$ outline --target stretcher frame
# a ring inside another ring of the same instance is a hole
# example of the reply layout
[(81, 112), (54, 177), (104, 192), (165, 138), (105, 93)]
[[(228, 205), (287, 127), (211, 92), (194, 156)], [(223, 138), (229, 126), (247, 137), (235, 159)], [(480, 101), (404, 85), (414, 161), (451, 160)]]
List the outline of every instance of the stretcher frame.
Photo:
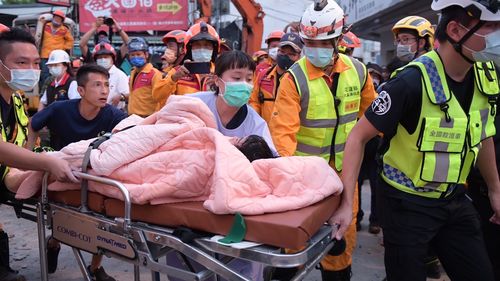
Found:
[[(41, 281), (49, 281), (46, 251), (46, 229), (52, 229), (52, 235), (63, 244), (71, 247), (79, 267), (85, 280), (90, 281), (91, 279), (81, 252), (98, 253), (134, 265), (134, 280), (140, 280), (140, 267), (145, 267), (151, 271), (152, 280), (160, 281), (160, 273), (183, 280), (206, 280), (213, 277), (217, 280), (221, 277), (233, 281), (251, 281), (248, 277), (243, 276), (230, 268), (227, 264), (235, 258), (256, 262), (276, 268), (282, 268), (301, 267), (291, 280), (301, 280), (315, 267), (334, 245), (331, 235), (332, 227), (324, 224), (309, 241), (303, 250), (295, 253), (286, 254), (276, 247), (263, 245), (245, 249), (238, 249), (222, 245), (212, 241), (207, 237), (196, 238), (189, 242), (184, 242), (173, 234), (175, 229), (168, 227), (153, 225), (141, 222), (132, 222), (131, 217), (131, 201), (128, 191), (123, 184), (117, 181), (84, 173), (74, 173), (84, 181), (94, 181), (108, 185), (120, 190), (124, 199), (124, 217), (110, 218), (88, 209), (87, 204), (88, 193), (86, 184), (82, 185), (81, 206), (78, 208), (55, 202), (48, 202), (48, 174), (44, 175), (40, 200), (36, 204), (36, 210), (40, 263)], [(174, 267), (158, 261), (164, 257), (172, 251), (180, 253), (205, 267), (202, 271), (196, 272)]]

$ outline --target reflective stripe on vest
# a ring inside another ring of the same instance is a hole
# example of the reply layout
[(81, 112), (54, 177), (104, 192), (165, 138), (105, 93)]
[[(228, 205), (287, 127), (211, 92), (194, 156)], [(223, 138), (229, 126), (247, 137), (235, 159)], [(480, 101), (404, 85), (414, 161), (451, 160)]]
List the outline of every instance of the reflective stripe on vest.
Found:
[[(14, 127), (15, 134), (13, 137), (13, 143), (18, 146), (23, 147), (27, 139), (28, 131), (28, 124), (29, 120), (25, 112), (23, 100), (20, 94), (16, 93), (12, 95), (12, 99), (14, 104), (14, 109), (16, 121), (15, 128)], [(0, 128), (2, 137), (2, 141), (8, 142), (7, 135), (3, 123), (1, 113), (0, 115)], [(8, 172), (8, 167), (0, 165), (1, 178), (2, 182)]]
[[(314, 155), (322, 157), (329, 162), (333, 151), (334, 157), (335, 167), (338, 172), (342, 170), (343, 153), (347, 137), (357, 120), (360, 103), (360, 95), (362, 87), (361, 79), (365, 79), (366, 69), (359, 75), (355, 64), (352, 59), (344, 55), (338, 57), (351, 68), (339, 74), (338, 86), (335, 98), (325, 80), (321, 77), (310, 81), (307, 76), (306, 58), (302, 58), (291, 67), (289, 71), (294, 78), (300, 97), (300, 103), (301, 109), (299, 114), (300, 120), (300, 128), (297, 134), (297, 144), (296, 155)], [(335, 142), (332, 141), (335, 136)], [(335, 104), (335, 99), (338, 100)], [(357, 62), (363, 67), (361, 63)]]
[(438, 55), (434, 51), (421, 56), (406, 67), (418, 67), (422, 74), (422, 104), (419, 121), (415, 131), (411, 136), (399, 123), (397, 133), (391, 140), (389, 148), (384, 155), (383, 178), (391, 185), (405, 192), (431, 198), (438, 198), (450, 194), (450, 186), (465, 183), (468, 174), (477, 157), (480, 141), (495, 134), (494, 129), (493, 119), (490, 113), (493, 109), (488, 101), (498, 95), (498, 82), (496, 73), (493, 69), (490, 75), (494, 79), (486, 79), (484, 69), (476, 69), (476, 80), (481, 80), (481, 90), (476, 82), (471, 104), (468, 116), (464, 111), (458, 101), (449, 90), (447, 83), (443, 65)]

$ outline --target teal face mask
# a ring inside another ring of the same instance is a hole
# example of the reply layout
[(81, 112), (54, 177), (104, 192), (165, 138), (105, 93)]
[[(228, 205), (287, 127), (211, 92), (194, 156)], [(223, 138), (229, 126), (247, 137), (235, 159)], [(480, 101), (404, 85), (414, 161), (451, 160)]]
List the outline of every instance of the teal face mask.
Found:
[(225, 86), (225, 90), (223, 96), (223, 100), (230, 106), (237, 107), (241, 107), (247, 103), (253, 89), (253, 85), (243, 81), (239, 81), (237, 82), (224, 82)]
[(328, 48), (308, 47), (306, 46), (304, 49), (304, 54), (307, 58), (313, 65), (317, 67), (322, 68), (328, 65), (332, 61), (334, 53), (334, 49), (332, 48)]

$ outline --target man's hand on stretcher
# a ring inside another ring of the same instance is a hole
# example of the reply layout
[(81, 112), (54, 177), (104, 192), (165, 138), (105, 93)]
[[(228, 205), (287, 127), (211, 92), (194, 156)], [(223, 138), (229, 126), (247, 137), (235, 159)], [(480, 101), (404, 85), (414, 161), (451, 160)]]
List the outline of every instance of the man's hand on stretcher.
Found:
[(79, 182), (73, 174), (69, 164), (67, 161), (50, 156), (44, 153), (34, 153), (29, 150), (7, 142), (0, 141), (0, 154), (2, 157), (0, 160), (0, 164), (15, 168), (26, 170), (35, 170), (49, 172), (58, 180), (63, 181)]
[(65, 160), (53, 157), (48, 155), (43, 155), (48, 158), (47, 159), (48, 163), (46, 172), (50, 172), (51, 176), (55, 178), (57, 181), (74, 182), (79, 182), (79, 181), (74, 175), (68, 162)]
[(352, 206), (349, 206), (349, 204), (341, 204), (328, 221), (328, 224), (333, 225), (332, 238), (339, 240), (343, 237), (348, 228), (352, 222), (353, 216)]

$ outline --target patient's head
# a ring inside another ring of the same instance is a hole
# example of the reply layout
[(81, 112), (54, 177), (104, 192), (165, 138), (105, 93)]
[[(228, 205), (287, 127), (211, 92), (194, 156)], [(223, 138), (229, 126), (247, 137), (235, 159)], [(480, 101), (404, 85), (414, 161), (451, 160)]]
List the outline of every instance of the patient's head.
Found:
[(275, 158), (270, 148), (265, 140), (261, 137), (257, 135), (251, 135), (244, 138), (238, 140), (235, 145), (247, 158), (251, 163), (255, 160), (262, 159)]

